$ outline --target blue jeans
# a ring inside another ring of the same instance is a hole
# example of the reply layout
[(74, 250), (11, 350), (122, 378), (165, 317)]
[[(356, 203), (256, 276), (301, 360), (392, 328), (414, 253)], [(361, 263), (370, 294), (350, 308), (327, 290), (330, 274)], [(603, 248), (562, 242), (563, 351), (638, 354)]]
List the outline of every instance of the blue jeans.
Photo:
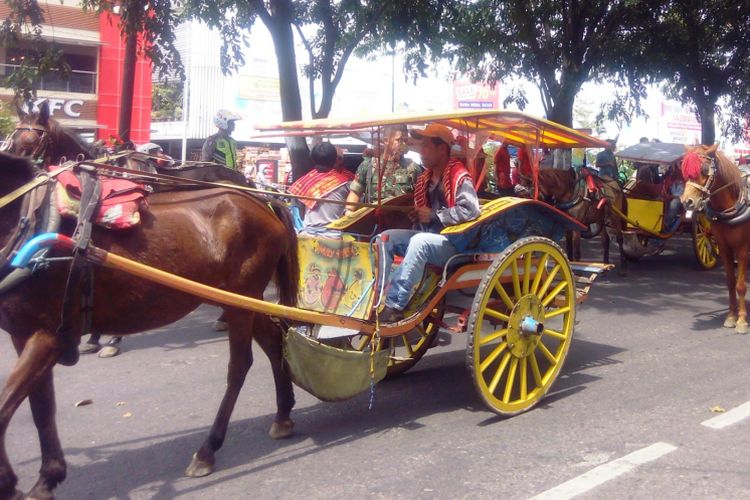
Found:
[[(384, 280), (389, 279), (389, 286), (386, 294), (385, 305), (394, 309), (403, 310), (411, 298), (414, 289), (420, 282), (423, 276), (426, 263), (443, 267), (450, 257), (457, 253), (456, 249), (444, 235), (408, 230), (387, 230), (382, 233), (381, 238), (387, 236), (384, 246), (385, 260), (384, 258), (385, 270)], [(394, 255), (404, 256), (402, 263), (389, 277)]]

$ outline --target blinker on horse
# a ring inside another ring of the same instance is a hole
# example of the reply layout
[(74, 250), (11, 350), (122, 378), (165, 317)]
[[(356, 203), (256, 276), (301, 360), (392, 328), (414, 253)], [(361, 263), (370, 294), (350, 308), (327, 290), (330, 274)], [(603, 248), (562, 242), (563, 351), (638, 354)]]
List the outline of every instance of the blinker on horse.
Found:
[(729, 298), (729, 311), (724, 323), (725, 328), (734, 328), (736, 333), (748, 333), (747, 313), (745, 299), (747, 289), (746, 280), (748, 257), (750, 250), (750, 208), (748, 204), (748, 187), (738, 167), (721, 152), (717, 150), (717, 145), (686, 147), (687, 151), (682, 163), (682, 173), (687, 182), (681, 201), (687, 210), (706, 211), (706, 215), (711, 219), (712, 234), (716, 240), (725, 272)]
[[(296, 237), (288, 212), (278, 202), (270, 210), (267, 203), (235, 190), (221, 189), (156, 193), (150, 196), (148, 209), (142, 213), (142, 223), (121, 233), (93, 227), (91, 243), (111, 252), (195, 281), (246, 296), (260, 299), (269, 281), (275, 276), (282, 304), (295, 305), (299, 275)], [(36, 498), (50, 498), (55, 488), (66, 477), (66, 465), (55, 422), (55, 401), (52, 370), (68, 343), (80, 341), (80, 294), (72, 293), (72, 337), (56, 333), (63, 308), (63, 296), (71, 265), (69, 261), (53, 261), (48, 269), (38, 272), (5, 293), (0, 301), (0, 327), (9, 333), (19, 357), (6, 380), (0, 396), (0, 498), (9, 498), (19, 494), (16, 487), (18, 481), (5, 452), (5, 436), (10, 420), (22, 402), (28, 397), (40, 441), (42, 463), (38, 480), (29, 495)], [(228, 383), (217, 414), (208, 436), (195, 454), (185, 474), (200, 477), (213, 471), (216, 450), (223, 444), (231, 414), (252, 361), (251, 345), (254, 338), (270, 358), (276, 387), (277, 412), (270, 432), (273, 437), (285, 437), (291, 434), (293, 424), (290, 415), (294, 400), (291, 382), (282, 367), (282, 340), (280, 330), (266, 316), (226, 306), (229, 337)], [(106, 334), (124, 335), (165, 326), (186, 315), (201, 304), (198, 298), (105, 268), (96, 268), (94, 281), (92, 329)], [(0, 198), (33, 180), (36, 172), (28, 160), (0, 153)], [(5, 248), (19, 223), (23, 202), (20, 198), (0, 208), (0, 248)], [(65, 256), (54, 251), (49, 255), (59, 257)]]

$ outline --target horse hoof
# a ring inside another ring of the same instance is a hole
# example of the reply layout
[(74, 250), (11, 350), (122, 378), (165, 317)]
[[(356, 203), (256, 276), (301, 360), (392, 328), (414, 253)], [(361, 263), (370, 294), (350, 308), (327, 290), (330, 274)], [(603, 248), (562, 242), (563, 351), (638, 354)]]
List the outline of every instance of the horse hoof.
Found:
[(101, 348), (98, 352), (98, 358), (110, 358), (116, 356), (121, 352), (119, 347), (115, 346), (109, 346), (109, 345)]
[(735, 328), (735, 332), (738, 334), (747, 334), (748, 332), (748, 324), (746, 323), (737, 323)]
[(216, 320), (213, 324), (212, 329), (213, 327), (213, 331), (219, 332), (226, 331), (228, 330), (228, 326), (226, 322), (220, 320)]
[(86, 343), (79, 346), (79, 353), (82, 354), (90, 354), (97, 353), (101, 348), (102, 347), (98, 344), (90, 344)]
[(735, 328), (736, 326), (736, 322), (737, 322), (736, 318), (731, 317), (727, 317), (723, 325), (726, 328)]
[(294, 422), (290, 419), (282, 422), (273, 422), (273, 423), (269, 432), (269, 436), (274, 439), (282, 439), (290, 437), (293, 434)]
[(200, 460), (196, 452), (193, 456), (190, 464), (187, 468), (185, 472), (186, 476), (195, 478), (199, 477), (203, 477), (211, 474), (214, 470), (214, 466), (213, 461), (209, 462), (208, 461)]

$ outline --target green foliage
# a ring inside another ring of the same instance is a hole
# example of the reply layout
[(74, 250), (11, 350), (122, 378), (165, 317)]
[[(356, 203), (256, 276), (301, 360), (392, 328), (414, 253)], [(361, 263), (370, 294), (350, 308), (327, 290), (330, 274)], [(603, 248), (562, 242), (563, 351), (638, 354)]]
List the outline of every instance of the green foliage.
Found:
[[(704, 127), (704, 142), (713, 142), (713, 118), (718, 113), (726, 135), (734, 139), (740, 139), (750, 114), (750, 26), (750, 2), (730, 0), (682, 0), (664, 3), (654, 30), (650, 34), (647, 55), (652, 64), (644, 64), (644, 71), (648, 71), (655, 77), (663, 80), (665, 93), (681, 102), (692, 106)], [(721, 100), (724, 104), (721, 109), (718, 104)], [(711, 133), (706, 135), (707, 126)]]
[[(27, 101), (35, 97), (41, 77), (51, 71), (59, 71), (64, 79), (70, 75), (70, 68), (64, 60), (59, 44), (42, 38), (42, 26), (45, 22), (45, 6), (35, 1), (13, 0), (4, 0), (11, 10), (9, 17), (0, 26), (0, 44), (6, 47), (20, 47), (27, 53), (21, 65), (6, 78), (3, 85), (14, 89), (17, 99)], [(123, 34), (136, 33), (140, 34), (140, 48), (152, 61), (155, 69), (164, 75), (183, 75), (180, 57), (175, 47), (174, 27), (179, 23), (180, 19), (170, 0), (124, 0), (116, 3), (109, 0), (81, 0), (82, 9), (102, 14), (118, 9), (121, 30)]]
[(9, 110), (7, 106), (4, 102), (0, 102), (0, 138), (4, 138), (11, 134), (14, 130), (16, 125), (16, 116)]
[[(493, 83), (511, 76), (526, 78), (538, 85), (547, 117), (566, 125), (571, 125), (573, 104), (581, 85), (588, 80), (612, 79), (625, 82), (630, 78), (621, 64), (623, 53), (633, 50), (643, 9), (648, 0), (584, 0), (577, 2), (562, 0), (544, 0), (536, 2), (521, 0), (454, 0), (448, 7), (449, 15), (445, 16), (438, 37), (447, 37), (447, 43), (441, 47), (437, 40), (430, 46), (439, 48), (431, 56), (448, 58), (458, 70), (476, 79)], [(524, 104), (527, 98), (521, 89), (511, 89), (510, 100)], [(642, 95), (638, 86), (629, 88), (636, 103)], [(412, 52), (412, 61), (419, 61), (424, 55)]]
[(184, 86), (182, 82), (170, 82), (166, 83), (155, 83), (152, 88), (152, 102), (151, 119), (156, 122), (165, 121), (177, 121), (183, 119), (183, 92)]

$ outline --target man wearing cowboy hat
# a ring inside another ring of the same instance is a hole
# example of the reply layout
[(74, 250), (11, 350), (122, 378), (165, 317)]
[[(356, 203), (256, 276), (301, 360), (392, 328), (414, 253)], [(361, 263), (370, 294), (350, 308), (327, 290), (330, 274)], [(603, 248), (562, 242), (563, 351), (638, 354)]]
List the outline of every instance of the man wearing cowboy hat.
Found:
[[(425, 129), (412, 131), (412, 137), (421, 140), (420, 154), (426, 170), (417, 179), (414, 194), (414, 209), (408, 214), (413, 224), (413, 230), (390, 230), (383, 232), (380, 237), (384, 247), (385, 258), (384, 267), (389, 286), (386, 294), (385, 305), (380, 317), (383, 322), (396, 322), (404, 317), (403, 311), (410, 300), (414, 289), (421, 281), (426, 263), (442, 266), (458, 251), (447, 237), (439, 234), (444, 227), (458, 224), (475, 219), (479, 214), (479, 201), (469, 173), (460, 159), (450, 156), (454, 140), (451, 130), (441, 124), (430, 124)], [(404, 255), (402, 264), (388, 277), (394, 255)]]

